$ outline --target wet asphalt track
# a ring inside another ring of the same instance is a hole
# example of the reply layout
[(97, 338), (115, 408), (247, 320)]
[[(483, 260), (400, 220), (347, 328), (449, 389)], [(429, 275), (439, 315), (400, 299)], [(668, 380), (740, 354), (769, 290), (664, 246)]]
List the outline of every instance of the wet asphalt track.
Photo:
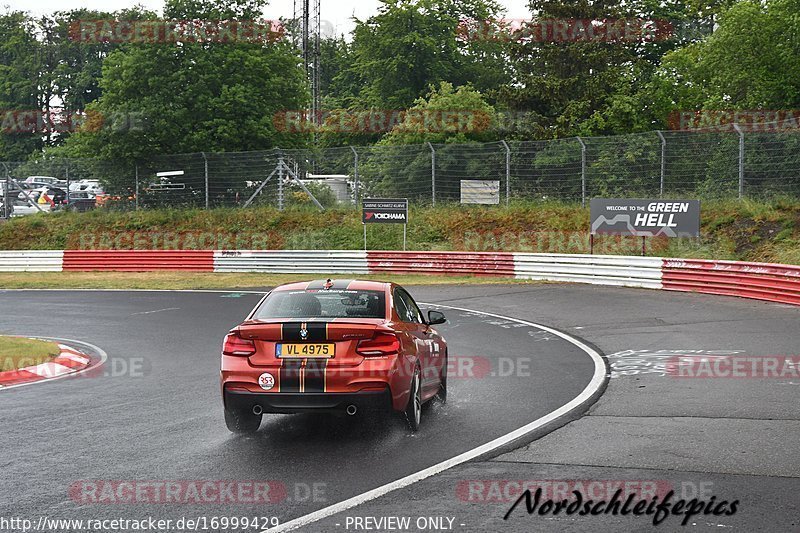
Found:
[[(207, 516), (277, 516), (284, 522), (411, 473), (503, 434), (563, 404), (578, 393), (591, 377), (592, 361), (567, 342), (527, 327), (465, 313), (447, 312), (452, 324), (442, 328), (453, 355), (485, 358), (497, 374), (504, 358), (529, 362), (531, 372), (515, 371), (508, 376), (451, 378), (449, 404), (428, 413), (420, 434), (411, 437), (399, 421), (301, 416), (269, 418), (255, 438), (234, 438), (223, 426), (217, 381), (217, 355), (221, 338), (256, 303), (257, 296), (228, 297), (218, 294), (31, 292), (0, 292), (0, 333), (72, 337), (95, 344), (109, 352), (109, 366), (144, 365), (144, 373), (60, 381), (0, 392), (0, 516), (167, 518)], [(428, 515), (457, 517), (456, 531), (616, 531), (649, 530), (650, 522), (627, 517), (595, 519), (523, 517), (501, 521), (509, 503), (470, 503), (457, 496), (457, 486), (470, 479), (663, 479), (674, 483), (710, 483), (715, 495), (741, 498), (742, 510), (733, 518), (704, 518), (685, 530), (798, 531), (800, 463), (795, 460), (800, 432), (800, 382), (789, 380), (674, 380), (644, 370), (614, 379), (588, 415), (527, 446), (492, 459), (469, 463), (303, 529), (307, 531), (336, 531), (348, 516)], [(552, 326), (583, 337), (608, 354), (630, 350), (736, 350), (749, 355), (798, 354), (800, 309), (732, 298), (591, 286), (536, 285), (414, 288), (411, 292), (418, 300), (492, 312)], [(68, 489), (76, 480), (274, 480), (286, 486), (287, 499), (268, 505), (79, 505), (69, 499)], [(683, 530), (674, 519), (658, 530)], [(317, 484), (317, 501), (304, 497)]]
[[(155, 517), (176, 519), (186, 516), (276, 516), (283, 522), (421, 470), (499, 437), (556, 409), (580, 393), (591, 379), (595, 365), (586, 353), (562, 339), (532, 327), (460, 311), (447, 311), (450, 323), (439, 328), (448, 341), (457, 375), (450, 378), (449, 404), (425, 411), (421, 433), (410, 435), (400, 419), (332, 417), (316, 415), (268, 416), (256, 437), (234, 437), (224, 426), (218, 381), (220, 343), (226, 332), (243, 318), (261, 297), (255, 294), (75, 292), (0, 292), (0, 333), (75, 338), (98, 346), (108, 353), (104, 375), (71, 378), (0, 392), (0, 516), (75, 518)], [(287, 496), (267, 505), (79, 504), (69, 498), (69, 490), (76, 482), (93, 481), (269, 480), (284, 488)], [(436, 302), (437, 289), (412, 290), (418, 301)], [(481, 309), (480, 301), (465, 307)]]

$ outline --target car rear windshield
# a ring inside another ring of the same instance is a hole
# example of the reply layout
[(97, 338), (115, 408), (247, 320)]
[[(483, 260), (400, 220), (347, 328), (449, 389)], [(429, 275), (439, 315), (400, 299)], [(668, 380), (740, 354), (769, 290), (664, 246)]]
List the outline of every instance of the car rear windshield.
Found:
[(316, 318), (385, 318), (386, 311), (385, 304), (385, 295), (383, 291), (360, 290), (306, 290), (302, 291), (277, 291), (270, 294), (252, 317), (257, 320), (281, 318), (293, 319)]

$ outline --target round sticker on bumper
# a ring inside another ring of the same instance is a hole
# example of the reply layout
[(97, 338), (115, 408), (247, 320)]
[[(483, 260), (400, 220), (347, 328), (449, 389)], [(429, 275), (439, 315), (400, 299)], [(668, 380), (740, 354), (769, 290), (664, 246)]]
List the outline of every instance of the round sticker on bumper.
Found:
[(271, 390), (275, 384), (275, 380), (272, 374), (268, 373), (265, 373), (259, 376), (258, 382), (260, 387), (265, 390)]

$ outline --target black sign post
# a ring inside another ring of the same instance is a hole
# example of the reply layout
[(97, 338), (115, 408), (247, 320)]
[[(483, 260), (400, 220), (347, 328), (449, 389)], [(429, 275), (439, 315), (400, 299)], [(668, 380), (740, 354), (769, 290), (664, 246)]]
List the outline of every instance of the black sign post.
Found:
[(603, 234), (641, 236), (643, 240), (641, 255), (645, 255), (645, 238), (649, 236), (684, 237), (700, 237), (700, 200), (676, 200), (616, 199), (595, 198), (591, 200), (590, 209), (591, 213), (590, 252), (593, 253), (594, 235)]
[(406, 250), (408, 215), (408, 199), (375, 199), (371, 198), (362, 200), (362, 223), (364, 227), (364, 249), (367, 250), (367, 224), (403, 224), (403, 250)]

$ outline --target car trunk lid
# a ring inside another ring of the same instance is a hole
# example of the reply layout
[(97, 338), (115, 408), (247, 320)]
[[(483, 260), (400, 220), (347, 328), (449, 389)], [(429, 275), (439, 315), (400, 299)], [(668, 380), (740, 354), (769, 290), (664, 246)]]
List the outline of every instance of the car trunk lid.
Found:
[[(288, 322), (283, 320), (251, 321), (243, 323), (238, 329), (240, 336), (254, 341), (256, 346), (256, 353), (248, 359), (253, 366), (272, 366), (281, 364), (281, 357), (277, 356), (279, 344), (283, 345), (281, 352), (286, 353), (286, 345), (307, 345), (312, 344), (333, 345), (334, 356), (327, 358), (329, 366), (346, 366), (359, 364), (363, 358), (354, 351), (360, 340), (372, 338), (377, 330), (386, 322), (382, 319), (368, 319), (339, 318), (329, 321), (314, 320), (304, 321), (300, 320)], [(312, 360), (318, 357), (307, 357)]]

